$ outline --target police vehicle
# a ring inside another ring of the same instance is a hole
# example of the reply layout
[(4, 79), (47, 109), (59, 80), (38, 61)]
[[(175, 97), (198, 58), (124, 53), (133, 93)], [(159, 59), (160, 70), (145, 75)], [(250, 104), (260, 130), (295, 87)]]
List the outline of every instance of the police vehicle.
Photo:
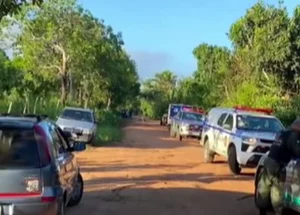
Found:
[(193, 107), (191, 105), (179, 104), (169, 104), (167, 119), (167, 125), (169, 130), (172, 122), (173, 117), (180, 111), (181, 111), (182, 108), (189, 108)]
[(184, 107), (176, 114), (171, 123), (170, 134), (171, 137), (177, 137), (181, 142), (183, 138), (190, 137), (195, 137), (200, 139), (202, 132), (203, 125), (204, 121), (204, 115), (205, 113), (203, 109), (193, 107)]
[(264, 154), (269, 151), (270, 147), (275, 140), (277, 133), (284, 129), (284, 127), (278, 118), (270, 114), (274, 111), (267, 109), (253, 108), (240, 106), (233, 108), (214, 108), (209, 111), (203, 129), (201, 143), (204, 147), (204, 160), (208, 163), (212, 163), (215, 155), (220, 155), (227, 158), (230, 170), (235, 174), (240, 174), (241, 168), (246, 167), (255, 168)]

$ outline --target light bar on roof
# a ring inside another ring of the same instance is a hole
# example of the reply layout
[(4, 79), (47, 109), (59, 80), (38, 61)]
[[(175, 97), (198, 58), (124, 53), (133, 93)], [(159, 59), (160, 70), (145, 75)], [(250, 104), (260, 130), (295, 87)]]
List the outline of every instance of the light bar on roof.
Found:
[(245, 111), (252, 112), (264, 113), (270, 115), (274, 112), (273, 111), (272, 109), (262, 108), (254, 108), (243, 106), (235, 106), (235, 108), (234, 106), (235, 110)]
[(195, 107), (189, 106), (186, 106), (182, 107), (182, 110), (188, 112), (202, 113), (201, 114), (205, 113), (205, 111), (203, 109)]

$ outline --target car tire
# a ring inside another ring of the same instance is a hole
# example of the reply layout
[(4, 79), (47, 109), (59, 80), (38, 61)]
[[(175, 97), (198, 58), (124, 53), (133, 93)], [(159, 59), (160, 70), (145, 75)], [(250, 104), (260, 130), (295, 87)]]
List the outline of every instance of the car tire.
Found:
[(263, 168), (261, 167), (259, 168), (258, 168), (257, 172), (257, 176), (255, 180), (255, 184), (254, 197), (254, 201), (255, 205), (259, 210), (260, 211), (264, 209), (260, 209), (257, 203), (258, 189), (258, 184), (262, 174), (263, 170)]
[(173, 138), (175, 137), (172, 127), (170, 130), (170, 137)]
[(91, 138), (87, 143), (88, 144), (93, 145), (95, 142), (95, 134), (93, 134)]
[(75, 190), (78, 192), (76, 196), (71, 196), (71, 197), (67, 205), (69, 207), (75, 206), (79, 204), (81, 200), (83, 195), (84, 185), (83, 179), (81, 174), (79, 172), (77, 178), (77, 182), (76, 186), (79, 186), (74, 189), (78, 189), (79, 190)]
[(164, 125), (163, 124), (161, 120), (160, 122), (160, 126)]
[(235, 145), (234, 147), (233, 145), (229, 147), (228, 154), (228, 161), (229, 167), (230, 169), (233, 174), (238, 175), (241, 173), (241, 169), (238, 162), (237, 161), (236, 150)]
[(214, 158), (215, 154), (214, 152), (210, 150), (209, 145), (208, 139), (206, 139), (204, 143), (204, 162), (207, 163), (213, 163)]
[(182, 141), (183, 137), (178, 133), (178, 140), (181, 141)]
[(261, 177), (263, 173), (263, 167), (259, 167), (257, 171), (257, 176), (255, 180), (255, 185), (254, 198), (254, 202), (257, 209), (258, 207), (259, 213), (260, 214), (266, 214), (271, 211), (273, 211), (272, 205), (271, 203), (271, 199), (269, 199), (269, 204), (267, 208), (260, 208), (259, 206), (257, 196), (258, 198), (258, 184)]

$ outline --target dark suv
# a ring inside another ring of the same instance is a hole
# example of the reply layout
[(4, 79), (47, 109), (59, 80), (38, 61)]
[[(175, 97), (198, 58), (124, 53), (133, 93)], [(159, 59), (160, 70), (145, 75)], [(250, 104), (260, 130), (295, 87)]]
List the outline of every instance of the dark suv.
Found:
[(85, 145), (81, 143), (76, 143), (68, 140), (69, 134), (64, 132), (53, 122), (37, 115), (2, 115), (0, 117), (0, 215), (65, 215), (65, 206), (73, 206), (79, 204), (83, 194), (83, 180), (76, 160), (72, 152), (75, 151), (81, 151), (85, 149)]

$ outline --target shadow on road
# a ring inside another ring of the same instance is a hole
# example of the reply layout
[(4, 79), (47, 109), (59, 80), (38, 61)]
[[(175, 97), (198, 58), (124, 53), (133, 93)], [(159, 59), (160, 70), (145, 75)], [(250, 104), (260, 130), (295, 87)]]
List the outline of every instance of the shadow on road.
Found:
[(135, 165), (119, 164), (115, 164), (111, 165), (107, 164), (99, 165), (98, 163), (94, 163), (82, 161), (81, 163), (80, 161), (80, 166), (81, 172), (104, 172), (117, 171), (121, 171), (133, 169), (153, 169), (166, 168), (183, 169), (190, 168), (194, 166), (196, 165), (172, 165), (164, 164), (150, 165), (152, 164)]
[(85, 182), (86, 185), (91, 185), (91, 186), (99, 184), (120, 184), (129, 183), (144, 184), (148, 184), (162, 182), (170, 182), (174, 181), (179, 182), (177, 181), (184, 182), (196, 182), (207, 183), (207, 184), (216, 182), (221, 181), (229, 180), (238, 181), (252, 181), (253, 179), (253, 175), (249, 174), (245, 175), (233, 176), (235, 175), (217, 175), (210, 173), (195, 173), (181, 174), (177, 173), (179, 174), (170, 174), (150, 175), (135, 177), (133, 177), (129, 175), (126, 177), (101, 177), (92, 179)]
[[(69, 209), (68, 214), (77, 215), (81, 215), (87, 213), (90, 215), (97, 215), (101, 214), (112, 215), (128, 214), (135, 215), (186, 215), (219, 215), (223, 214), (238, 215), (253, 215), (258, 214), (256, 209), (254, 207), (253, 198), (242, 198), (250, 194), (215, 190), (209, 190), (198, 188), (148, 188), (126, 187), (121, 187), (119, 188), (85, 193), (82, 201), (79, 206)], [(89, 208), (88, 212), (85, 208)]]

